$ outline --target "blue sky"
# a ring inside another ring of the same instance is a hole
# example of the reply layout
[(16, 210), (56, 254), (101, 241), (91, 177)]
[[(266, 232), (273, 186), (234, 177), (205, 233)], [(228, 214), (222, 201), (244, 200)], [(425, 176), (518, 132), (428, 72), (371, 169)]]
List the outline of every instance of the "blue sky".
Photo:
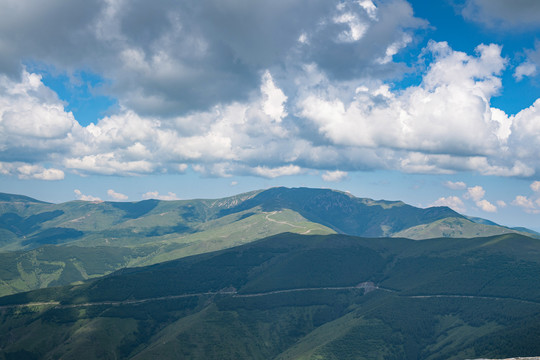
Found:
[(149, 198), (214, 198), (272, 186), (305, 186), (334, 188), (352, 192), (355, 196), (404, 201), (419, 206), (446, 205), (468, 215), (484, 217), (503, 224), (540, 229), (540, 37), (540, 2), (533, 0), (451, 0), (433, 1), (379, 0), (332, 1), (322, 0), (232, 1), (215, 0), (159, 1), (28, 1), (0, 0), (0, 191), (23, 194), (56, 203), (75, 199), (133, 201)]

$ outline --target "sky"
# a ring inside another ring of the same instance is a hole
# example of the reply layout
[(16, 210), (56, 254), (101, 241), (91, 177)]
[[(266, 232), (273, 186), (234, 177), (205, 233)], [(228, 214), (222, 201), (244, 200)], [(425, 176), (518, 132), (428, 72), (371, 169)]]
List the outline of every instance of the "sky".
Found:
[(217, 198), (274, 186), (332, 188), (375, 199), (401, 200), (415, 206), (449, 206), (464, 214), (486, 218), (507, 226), (526, 226), (540, 232), (540, 0), (360, 0), (348, 1), (320, 0), (158, 0), (150, 2), (141, 0), (0, 0), (0, 192), (16, 193), (55, 203), (72, 200), (137, 201), (152, 198), (165, 199)]

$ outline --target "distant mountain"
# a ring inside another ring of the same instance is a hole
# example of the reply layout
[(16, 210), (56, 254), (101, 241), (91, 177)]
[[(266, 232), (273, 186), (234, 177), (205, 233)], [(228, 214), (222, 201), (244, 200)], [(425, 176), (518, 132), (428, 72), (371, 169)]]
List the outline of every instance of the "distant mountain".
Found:
[(478, 223), (462, 217), (448, 217), (430, 223), (414, 226), (393, 234), (392, 237), (401, 237), (419, 240), (428, 238), (447, 237), (453, 238), (458, 237), (470, 238), (475, 237), (481, 237), (518, 232), (523, 233), (526, 232), (495, 225), (491, 225), (487, 223)]
[(340, 235), (313, 236), (285, 233), (233, 248), (139, 268), (125, 269), (82, 285), (44, 289), (0, 298), (0, 358), (79, 359), (144, 359), (167, 358), (212, 359), (445, 359), (497, 358), (540, 355), (540, 244), (538, 240), (516, 234), (479, 238), (444, 238), (419, 241), (397, 238), (370, 239)]
[(518, 232), (537, 238), (540, 238), (540, 233), (536, 231), (527, 228), (521, 227), (512, 227), (511, 229)]
[(466, 216), (466, 218), (475, 223), (480, 224), (489, 225), (500, 226), (500, 225), (492, 221), (482, 218), (478, 217)]
[(407, 228), (421, 224), (425, 224), (448, 217), (464, 217), (447, 207), (434, 207), (423, 209), (411, 206), (399, 201), (392, 202), (388, 201), (377, 201), (365, 198), (357, 198), (347, 193), (333, 190), (302, 188), (273, 188), (259, 193), (236, 206), (222, 211), (222, 215), (255, 208), (268, 212), (289, 209), (295, 211), (310, 221), (322, 224), (334, 230), (338, 233), (361, 236), (374, 237), (388, 236)]
[[(355, 197), (347, 193), (328, 189), (288, 188), (283, 187), (246, 193), (221, 199), (172, 201), (147, 200), (136, 202), (97, 202), (75, 201), (59, 204), (50, 204), (19, 195), (0, 194), (0, 232), (0, 258), (0, 296), (55, 285), (63, 285), (107, 274), (117, 269), (129, 266), (140, 266), (231, 247), (284, 232), (304, 234), (325, 234), (338, 233), (369, 237), (393, 236), (420, 239), (439, 237), (466, 237), (494, 235), (518, 231), (495, 225), (476, 224), (447, 207), (417, 208), (401, 202), (381, 201)], [(62, 250), (55, 250), (57, 246), (63, 246)]]
[(46, 202), (41, 201), (25, 196), (21, 195), (17, 195), (4, 193), (0, 193), (0, 203), (8, 202), (9, 203), (15, 202), (24, 203), (37, 203), (46, 204)]
[[(29, 249), (49, 244), (59, 244), (76, 243), (83, 246), (110, 245), (117, 246), (149, 244), (158, 241), (182, 238), (232, 224), (254, 216), (264, 215), (268, 227), (286, 227), (285, 231), (301, 232), (311, 230), (297, 225), (296, 222), (308, 222), (321, 225), (338, 233), (371, 237), (392, 236), (405, 230), (449, 218), (463, 219), (467, 218), (446, 207), (417, 208), (401, 202), (380, 201), (364, 198), (357, 198), (347, 193), (325, 189), (295, 188), (272, 188), (264, 191), (256, 191), (222, 199), (173, 201), (146, 200), (138, 202), (97, 202), (75, 201), (59, 204), (49, 204), (19, 195), (0, 194), (0, 226), (3, 241), (0, 242), (0, 250), (12, 250)], [(512, 231), (492, 223), (490, 228), (480, 226), (471, 233), (480, 234), (489, 228), (488, 234)], [(437, 235), (432, 228), (425, 236), (418, 228), (413, 232), (418, 239), (444, 235), (444, 231)], [(256, 236), (250, 235), (251, 240), (276, 233), (270, 229)], [(467, 228), (475, 228), (476, 222), (471, 221)], [(280, 217), (279, 221), (273, 220), (274, 215)], [(292, 219), (283, 218), (283, 212)]]

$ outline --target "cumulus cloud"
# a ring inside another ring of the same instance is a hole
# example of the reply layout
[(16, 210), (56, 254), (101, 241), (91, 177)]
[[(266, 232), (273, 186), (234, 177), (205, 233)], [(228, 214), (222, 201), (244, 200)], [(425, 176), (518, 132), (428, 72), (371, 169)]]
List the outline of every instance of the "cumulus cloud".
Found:
[[(261, 73), (269, 67), (317, 61), (329, 72), (343, 77), (346, 72), (359, 74), (381, 69), (374, 59), (388, 55), (386, 50), (413, 30), (426, 25), (425, 21), (415, 18), (411, 7), (406, 0), (386, 0), (377, 6), (371, 1), (278, 0), (262, 3), (209, 0), (189, 0), (183, 1), (159, 0), (151, 5), (144, 1), (106, 1), (66, 2), (53, 0), (46, 5), (34, 0), (15, 5), (9, 3), (0, 16), (0, 33), (16, 35), (2, 37), (2, 58), (0, 62), (0, 71), (16, 77), (21, 67), (21, 59), (29, 59), (71, 72), (81, 68), (88, 69), (108, 80), (108, 85), (99, 90), (117, 98), (120, 104), (146, 116), (163, 116), (202, 110), (221, 103), (247, 100)], [(302, 37), (310, 41), (297, 42)], [(371, 39), (363, 39), (367, 33)]]
[[(413, 86), (401, 92), (392, 92), (387, 85), (379, 84), (373, 87), (358, 87), (353, 101), (348, 103), (335, 97), (331, 92), (327, 98), (312, 92), (300, 101), (300, 115), (314, 123), (324, 137), (333, 143), (345, 146), (370, 147), (385, 147), (392, 149), (442, 154), (463, 155), (491, 155), (507, 140), (504, 133), (499, 131), (505, 124), (501, 123), (499, 117), (492, 116), (489, 99), (499, 91), (501, 84), (499, 76), (506, 62), (500, 55), (501, 47), (494, 45), (482, 45), (477, 48), (478, 56), (474, 57), (453, 50), (445, 43), (430, 42), (427, 49), (436, 57), (426, 73), (420, 86)], [(483, 141), (477, 141), (479, 136)]]
[(449, 207), (456, 211), (461, 213), (465, 212), (465, 205), (461, 199), (459, 197), (455, 196), (450, 196), (448, 197), (442, 197), (436, 200), (431, 206), (444, 206)]
[(116, 200), (127, 200), (128, 198), (128, 196), (124, 194), (113, 191), (115, 190), (109, 189), (107, 192), (108, 196), (113, 199)]
[(347, 177), (348, 173), (344, 171), (336, 170), (334, 171), (325, 171), (322, 175), (322, 179), (327, 182), (337, 182), (341, 181)]
[(21, 178), (30, 178), (42, 180), (62, 180), (64, 177), (64, 171), (57, 169), (46, 169), (38, 165), (24, 165), (18, 168), (19, 176)]
[(535, 181), (530, 184), (530, 187), (534, 194), (530, 196), (520, 195), (516, 196), (514, 200), (510, 204), (514, 206), (521, 207), (525, 212), (533, 214), (540, 214), (540, 181)]
[(462, 10), (462, 14), (466, 19), (481, 23), (491, 28), (501, 28), (527, 29), (531, 28), (535, 29), (540, 27), (540, 3), (535, 0), (515, 0), (511, 1), (503, 0), (467, 0)]
[(24, 163), (18, 163), (20, 162), (12, 163), (0, 162), (0, 174), (7, 175), (14, 175), (21, 179), (29, 179), (46, 180), (51, 181), (64, 179), (65, 175), (63, 171), (58, 169), (52, 168), (44, 168), (43, 166), (39, 165)]
[(86, 195), (82, 193), (79, 189), (75, 189), (74, 192), (78, 200), (87, 201), (103, 201), (98, 197), (97, 197), (90, 195)]
[(169, 201), (176, 200), (180, 200), (180, 199), (176, 194), (172, 192), (168, 192), (167, 195), (162, 195), (157, 191), (151, 191), (142, 195), (142, 199), (153, 199)]
[[(61, 112), (58, 121), (44, 122), (51, 129), (37, 132), (41, 137), (21, 136), (1, 118), (0, 127), (5, 135), (0, 137), (0, 150), (6, 159), (17, 157), (30, 164), (48, 161), (78, 174), (137, 175), (159, 172), (181, 173), (191, 165), (195, 171), (214, 176), (229, 176), (233, 174), (253, 174), (266, 177), (300, 174), (305, 169), (327, 170), (338, 165), (345, 171), (379, 168), (391, 168), (409, 172), (434, 173), (453, 173), (459, 171), (477, 171), (483, 174), (509, 176), (531, 176), (540, 165), (529, 144), (539, 143), (536, 115), (539, 102), (511, 117), (489, 106), (489, 98), (501, 89), (498, 75), (505, 64), (498, 46), (479, 46), (476, 57), (453, 51), (446, 43), (430, 43), (427, 49), (436, 57), (427, 70), (421, 84), (401, 91), (394, 91), (378, 81), (358, 82), (333, 81), (316, 65), (305, 65), (293, 78), (297, 91), (288, 96), (286, 90), (291, 91), (290, 81), (280, 84), (269, 70), (262, 73), (257, 91), (253, 92), (249, 101), (217, 105), (207, 110), (167, 119), (141, 115), (130, 109), (123, 108), (116, 114), (104, 117), (96, 123), (82, 128), (64, 108), (55, 94), (44, 86), (39, 76), (24, 72), (24, 79), (18, 82), (7, 79), (4, 89), (6, 108), (14, 97), (21, 100), (21, 109), (25, 103), (35, 104)], [(7, 88), (19, 89), (15, 97), (8, 92)]]
[(520, 64), (515, 68), (514, 75), (517, 81), (521, 81), (525, 77), (533, 77), (539, 75), (540, 61), (540, 40), (536, 40), (535, 43), (534, 49), (529, 49), (525, 50), (526, 56), (525, 61)]
[(497, 207), (488, 201), (484, 199), (477, 201), (476, 204), (480, 209), (486, 212), (497, 212)]
[(528, 61), (527, 61), (517, 66), (514, 73), (514, 77), (515, 77), (517, 81), (521, 81), (525, 76), (531, 76), (536, 74), (537, 72), (537, 66), (534, 64)]
[(253, 169), (254, 174), (264, 177), (273, 178), (284, 176), (297, 175), (303, 172), (302, 168), (298, 166), (294, 165), (286, 165), (288, 166), (283, 166), (272, 168), (262, 166), (258, 166)]
[(454, 190), (462, 190), (466, 189), (467, 186), (466, 183), (462, 182), (463, 181), (454, 182), (450, 181), (446, 181), (443, 185), (448, 188)]
[[(505, 207), (506, 203), (501, 200), (497, 201), (495, 205), (484, 198), (486, 192), (482, 186), (467, 187), (464, 182), (456, 182), (446, 181), (443, 185), (453, 190), (468, 190), (462, 195), (463, 199), (471, 200), (476, 206), (478, 208), (483, 211), (493, 213), (498, 211), (498, 207)], [(459, 197), (455, 196), (446, 197), (442, 197), (435, 202), (434, 205), (441, 205), (448, 206), (454, 209), (461, 209), (456, 211), (465, 212), (465, 205)]]
[[(345, 172), (374, 169), (393, 169), (407, 172), (449, 174), (467, 170), (487, 175), (528, 177), (540, 170), (540, 161), (534, 149), (540, 147), (539, 101), (513, 116), (491, 106), (491, 99), (502, 91), (501, 76), (508, 63), (497, 44), (480, 44), (473, 55), (453, 50), (447, 43), (430, 41), (419, 60), (427, 62), (425, 68), (419, 67), (420, 83), (403, 89), (395, 89), (390, 81), (404, 71), (404, 64), (396, 63), (394, 57), (416, 40), (414, 31), (428, 24), (415, 17), (410, 4), (403, 0), (330, 2), (321, 0), (282, 0), (261, 4), (247, 2), (183, 1), (159, 0), (159, 7), (140, 1), (111, 1), (69, 5), (53, 0), (48, 8), (33, 0), (0, 15), (0, 30), (25, 36), (2, 38), (3, 55), (0, 64), (0, 154), (4, 164), (2, 174), (45, 179), (62, 178), (65, 171), (83, 175), (95, 174), (133, 176), (157, 173), (181, 173), (190, 168), (206, 176), (256, 175), (269, 178), (300, 174), (314, 169), (328, 180), (341, 177), (333, 168)], [(106, 85), (97, 90), (114, 96), (119, 104), (116, 110), (87, 126), (81, 126), (54, 92), (45, 86), (41, 76), (22, 66), (21, 58), (43, 63), (57, 71), (69, 73), (86, 67), (103, 78)], [(73, 18), (63, 19), (56, 13), (61, 9)], [(19, 171), (20, 164), (38, 167)], [(533, 62), (534, 50), (526, 58)], [(447, 186), (465, 187), (458, 182)], [(30, 11), (31, 5), (41, 14)]]
[(484, 196), (485, 195), (485, 191), (482, 186), (473, 186), (475, 187), (471, 187), (467, 188), (467, 192), (464, 197), (468, 199), (471, 199), (477, 202), (481, 200)]
[(72, 134), (80, 129), (72, 114), (64, 110), (64, 106), (56, 94), (42, 83), (40, 75), (30, 73), (26, 71), (22, 71), (20, 80), (15, 81), (4, 75), (0, 75), (0, 155), (4, 159), (27, 162), (42, 161), (50, 160), (53, 154), (67, 152), (69, 146), (72, 142)]
[(512, 205), (521, 207), (525, 209), (533, 209), (536, 207), (535, 206), (532, 200), (531, 200), (525, 196), (521, 195), (519, 195), (512, 201)]
[(261, 91), (264, 97), (263, 108), (264, 113), (275, 121), (280, 122), (288, 114), (285, 110), (284, 103), (286, 102), (287, 98), (281, 89), (275, 86), (273, 79), (269, 71), (266, 71), (263, 76), (262, 81)]

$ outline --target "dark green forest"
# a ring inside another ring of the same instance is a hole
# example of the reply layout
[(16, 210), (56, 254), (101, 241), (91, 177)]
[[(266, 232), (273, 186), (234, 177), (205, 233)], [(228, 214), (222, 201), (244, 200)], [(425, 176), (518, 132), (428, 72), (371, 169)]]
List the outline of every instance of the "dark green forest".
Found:
[(0, 348), (3, 359), (23, 358), (36, 359), (104, 358), (146, 359), (155, 358), (221, 359), (451, 359), (533, 356), (540, 354), (540, 246), (539, 240), (515, 234), (469, 239), (452, 239), (444, 238), (420, 241), (397, 238), (364, 238), (342, 235), (303, 235), (284, 233), (237, 247), (138, 268), (128, 268), (82, 284), (31, 291), (1, 298)]

